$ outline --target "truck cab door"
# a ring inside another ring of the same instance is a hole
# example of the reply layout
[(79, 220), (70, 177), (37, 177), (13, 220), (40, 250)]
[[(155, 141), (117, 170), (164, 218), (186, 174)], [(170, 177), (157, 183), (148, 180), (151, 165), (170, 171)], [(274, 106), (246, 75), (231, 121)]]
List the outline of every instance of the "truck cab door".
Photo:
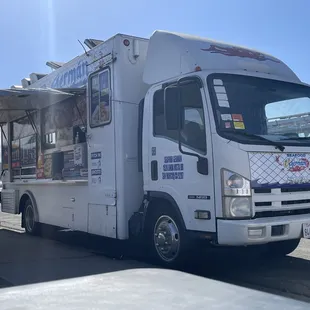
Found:
[[(205, 94), (200, 82), (181, 85), (181, 110), (183, 126), (181, 130), (169, 130), (166, 123), (164, 98), (165, 88), (161, 85), (153, 87), (148, 93), (147, 100), (145, 115), (149, 115), (149, 119), (145, 117), (144, 126), (147, 130), (144, 135), (144, 146), (147, 147), (148, 162), (144, 161), (144, 182), (146, 189), (159, 195), (168, 196), (173, 199), (178, 206), (186, 227), (189, 230), (209, 232), (215, 232), (216, 228), (215, 223), (214, 191), (213, 176), (213, 163), (211, 137), (208, 113), (207, 114)], [(172, 108), (170, 113), (178, 113), (176, 108)]]

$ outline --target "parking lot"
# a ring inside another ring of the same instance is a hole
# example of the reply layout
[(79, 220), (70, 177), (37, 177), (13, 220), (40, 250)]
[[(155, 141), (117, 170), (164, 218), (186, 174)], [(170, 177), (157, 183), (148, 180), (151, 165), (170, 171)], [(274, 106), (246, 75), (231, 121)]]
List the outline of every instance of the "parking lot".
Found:
[[(62, 232), (50, 237), (31, 237), (25, 234), (20, 227), (20, 217), (16, 216), (0, 213), (0, 286), (2, 287), (49, 281), (70, 278), (135, 268), (153, 267), (141, 258), (135, 257), (135, 253), (128, 254), (128, 248), (125, 252), (122, 243), (110, 243), (100, 238), (93, 238), (83, 234), (68, 232)], [(227, 253), (223, 251), (211, 252), (200, 258), (197, 264), (183, 267), (185, 271), (227, 282), (268, 292), (310, 302), (310, 240), (302, 240), (298, 249), (291, 255), (281, 259), (271, 261), (258, 259), (255, 255), (237, 252)], [(98, 251), (97, 243), (101, 243)]]

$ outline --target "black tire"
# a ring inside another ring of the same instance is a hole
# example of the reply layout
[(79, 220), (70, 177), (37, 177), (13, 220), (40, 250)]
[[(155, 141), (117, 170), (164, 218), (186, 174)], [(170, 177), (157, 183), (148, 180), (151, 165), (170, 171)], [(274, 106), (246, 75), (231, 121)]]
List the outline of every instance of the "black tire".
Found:
[(274, 242), (267, 244), (267, 248), (268, 256), (272, 257), (276, 257), (285, 256), (293, 252), (298, 246), (300, 242), (300, 239), (291, 239), (293, 240), (288, 240), (276, 242)]
[(149, 212), (146, 222), (146, 236), (145, 242), (152, 260), (159, 265), (171, 268), (174, 267), (181, 267), (186, 261), (190, 259), (189, 255), (190, 251), (190, 244), (184, 225), (181, 220), (179, 215), (174, 210), (171, 206), (167, 205), (160, 206), (156, 205)]
[(32, 235), (39, 235), (40, 231), (39, 223), (35, 221), (35, 212), (34, 208), (30, 199), (28, 199), (25, 204), (25, 205), (24, 209), (22, 213), (22, 217), (23, 225), (27, 234)]

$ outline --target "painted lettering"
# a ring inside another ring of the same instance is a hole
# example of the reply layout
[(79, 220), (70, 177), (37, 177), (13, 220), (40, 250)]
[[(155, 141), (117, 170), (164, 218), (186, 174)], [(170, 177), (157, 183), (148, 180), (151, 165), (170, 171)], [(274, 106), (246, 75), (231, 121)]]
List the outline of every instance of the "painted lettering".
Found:
[(87, 82), (88, 74), (88, 70), (87, 61), (80, 61), (75, 68), (71, 68), (71, 69), (62, 73), (57, 76), (56, 77), (52, 83), (51, 87), (54, 88), (63, 88), (76, 87), (80, 87), (84, 86)]

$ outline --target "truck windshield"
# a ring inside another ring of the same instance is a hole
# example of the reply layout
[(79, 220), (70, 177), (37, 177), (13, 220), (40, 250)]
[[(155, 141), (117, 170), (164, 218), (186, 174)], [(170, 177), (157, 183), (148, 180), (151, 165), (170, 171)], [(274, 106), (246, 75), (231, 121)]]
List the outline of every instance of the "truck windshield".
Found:
[(310, 145), (310, 88), (306, 86), (302, 85), (273, 80), (254, 77), (225, 74), (216, 74), (208, 77), (208, 84), (212, 102), (218, 133), (228, 139), (237, 141), (241, 143), (256, 144), (273, 144), (278, 142), (282, 145)]

